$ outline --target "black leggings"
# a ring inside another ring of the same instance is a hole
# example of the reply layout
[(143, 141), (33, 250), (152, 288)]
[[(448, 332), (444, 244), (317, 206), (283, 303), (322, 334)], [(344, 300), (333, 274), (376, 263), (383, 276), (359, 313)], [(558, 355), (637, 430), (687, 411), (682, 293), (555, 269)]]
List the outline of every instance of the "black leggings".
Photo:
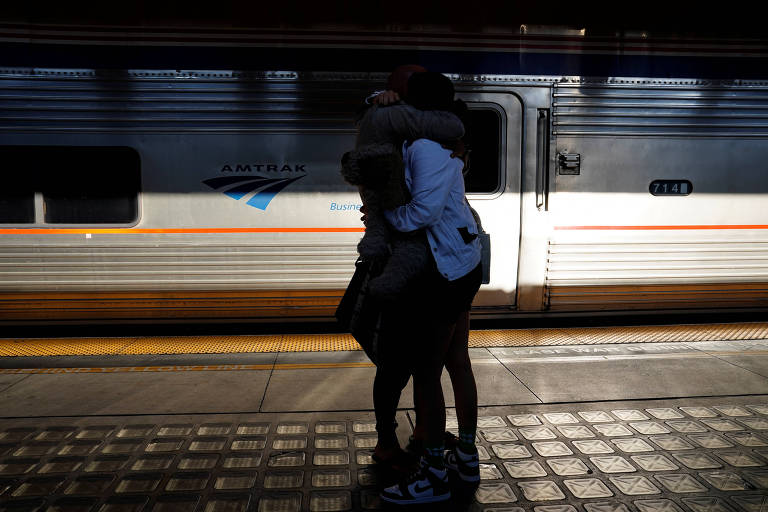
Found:
[(398, 444), (396, 433), (397, 423), (395, 417), (402, 391), (407, 384), (411, 376), (410, 372), (403, 366), (393, 365), (378, 365), (373, 387), (373, 398), (379, 445), (383, 448), (392, 448)]
[(473, 298), (479, 287), (482, 274), (481, 266), (479, 265), (464, 277), (452, 282), (447, 281), (433, 267), (412, 285), (408, 292), (398, 303), (383, 310), (382, 327), (380, 334), (377, 368), (373, 389), (373, 398), (379, 444), (386, 449), (397, 444), (395, 417), (402, 391), (415, 370), (422, 370), (431, 363), (441, 366), (443, 355), (436, 353), (440, 334), (446, 327), (454, 324), (461, 313), (469, 310)]
[(382, 317), (377, 354), (377, 368), (373, 388), (373, 399), (379, 445), (383, 448), (391, 448), (398, 445), (396, 434), (397, 423), (395, 419), (398, 406), (402, 392), (411, 378), (413, 365), (409, 359), (408, 342), (412, 335), (413, 328), (406, 312), (398, 304), (390, 304), (382, 306)]

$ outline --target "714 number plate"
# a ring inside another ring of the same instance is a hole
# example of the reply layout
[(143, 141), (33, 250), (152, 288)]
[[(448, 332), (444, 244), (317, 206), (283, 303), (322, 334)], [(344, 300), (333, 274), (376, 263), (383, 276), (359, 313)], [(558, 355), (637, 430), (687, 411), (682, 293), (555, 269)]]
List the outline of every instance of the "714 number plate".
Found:
[(676, 196), (684, 196), (689, 195), (692, 191), (692, 185), (690, 181), (686, 180), (656, 180), (650, 183), (649, 189), (650, 193), (655, 196), (667, 196), (671, 195)]

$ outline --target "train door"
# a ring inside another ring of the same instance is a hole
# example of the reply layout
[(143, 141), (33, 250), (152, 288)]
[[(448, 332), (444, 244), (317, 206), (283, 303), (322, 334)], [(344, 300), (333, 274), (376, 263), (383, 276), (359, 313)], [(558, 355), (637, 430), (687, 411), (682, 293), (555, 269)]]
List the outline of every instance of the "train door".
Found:
[(508, 310), (515, 306), (520, 230), (520, 191), (522, 132), (522, 107), (519, 98), (511, 94), (462, 92), (459, 88), (459, 97), (468, 103), (470, 110), (469, 132), (471, 139), (470, 165), (465, 180), (468, 199), (480, 216), (486, 232), (490, 233), (492, 249), (490, 283), (483, 286), (477, 296), (473, 306), (480, 313), (490, 313)]

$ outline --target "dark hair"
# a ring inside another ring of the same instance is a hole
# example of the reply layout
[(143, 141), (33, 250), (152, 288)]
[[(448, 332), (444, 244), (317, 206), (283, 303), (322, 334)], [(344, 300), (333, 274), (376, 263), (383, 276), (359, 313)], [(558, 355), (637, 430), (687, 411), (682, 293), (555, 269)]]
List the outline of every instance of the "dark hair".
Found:
[(465, 132), (463, 139), (464, 144), (469, 148), (472, 144), (472, 140), (473, 128), (470, 115), (469, 114), (469, 109), (466, 103), (462, 99), (457, 99), (452, 102), (451, 106), (448, 110), (457, 116), (464, 126)]
[(420, 73), (428, 71), (424, 67), (416, 64), (408, 64), (406, 65), (401, 65), (394, 69), (389, 76), (387, 82), (387, 89), (392, 90), (398, 93), (402, 99), (406, 99), (408, 95), (408, 79), (415, 73)]
[(439, 110), (450, 111), (453, 105), (454, 91), (454, 87), (451, 81), (446, 77), (440, 73), (434, 72), (418, 72), (411, 75), (408, 81), (408, 102), (415, 107), (421, 110)]
[(411, 75), (408, 81), (408, 88), (409, 94), (407, 100), (409, 104), (421, 110), (438, 110), (450, 112), (456, 115), (464, 125), (465, 133), (462, 141), (465, 148), (472, 147), (472, 125), (467, 104), (461, 100), (454, 100), (454, 87), (450, 79), (439, 73), (433, 72), (418, 72)]

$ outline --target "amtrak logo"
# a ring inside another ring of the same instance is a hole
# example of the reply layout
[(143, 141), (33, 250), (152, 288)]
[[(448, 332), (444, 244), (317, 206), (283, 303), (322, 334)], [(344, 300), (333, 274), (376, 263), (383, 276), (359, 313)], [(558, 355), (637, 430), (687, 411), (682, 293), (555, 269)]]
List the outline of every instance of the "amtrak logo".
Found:
[(220, 190), (226, 195), (236, 200), (240, 200), (250, 195), (246, 204), (261, 210), (265, 210), (274, 197), (285, 188), (294, 182), (306, 176), (305, 174), (300, 176), (291, 178), (269, 178), (258, 176), (230, 176), (213, 178), (202, 181), (203, 183), (215, 190)]

